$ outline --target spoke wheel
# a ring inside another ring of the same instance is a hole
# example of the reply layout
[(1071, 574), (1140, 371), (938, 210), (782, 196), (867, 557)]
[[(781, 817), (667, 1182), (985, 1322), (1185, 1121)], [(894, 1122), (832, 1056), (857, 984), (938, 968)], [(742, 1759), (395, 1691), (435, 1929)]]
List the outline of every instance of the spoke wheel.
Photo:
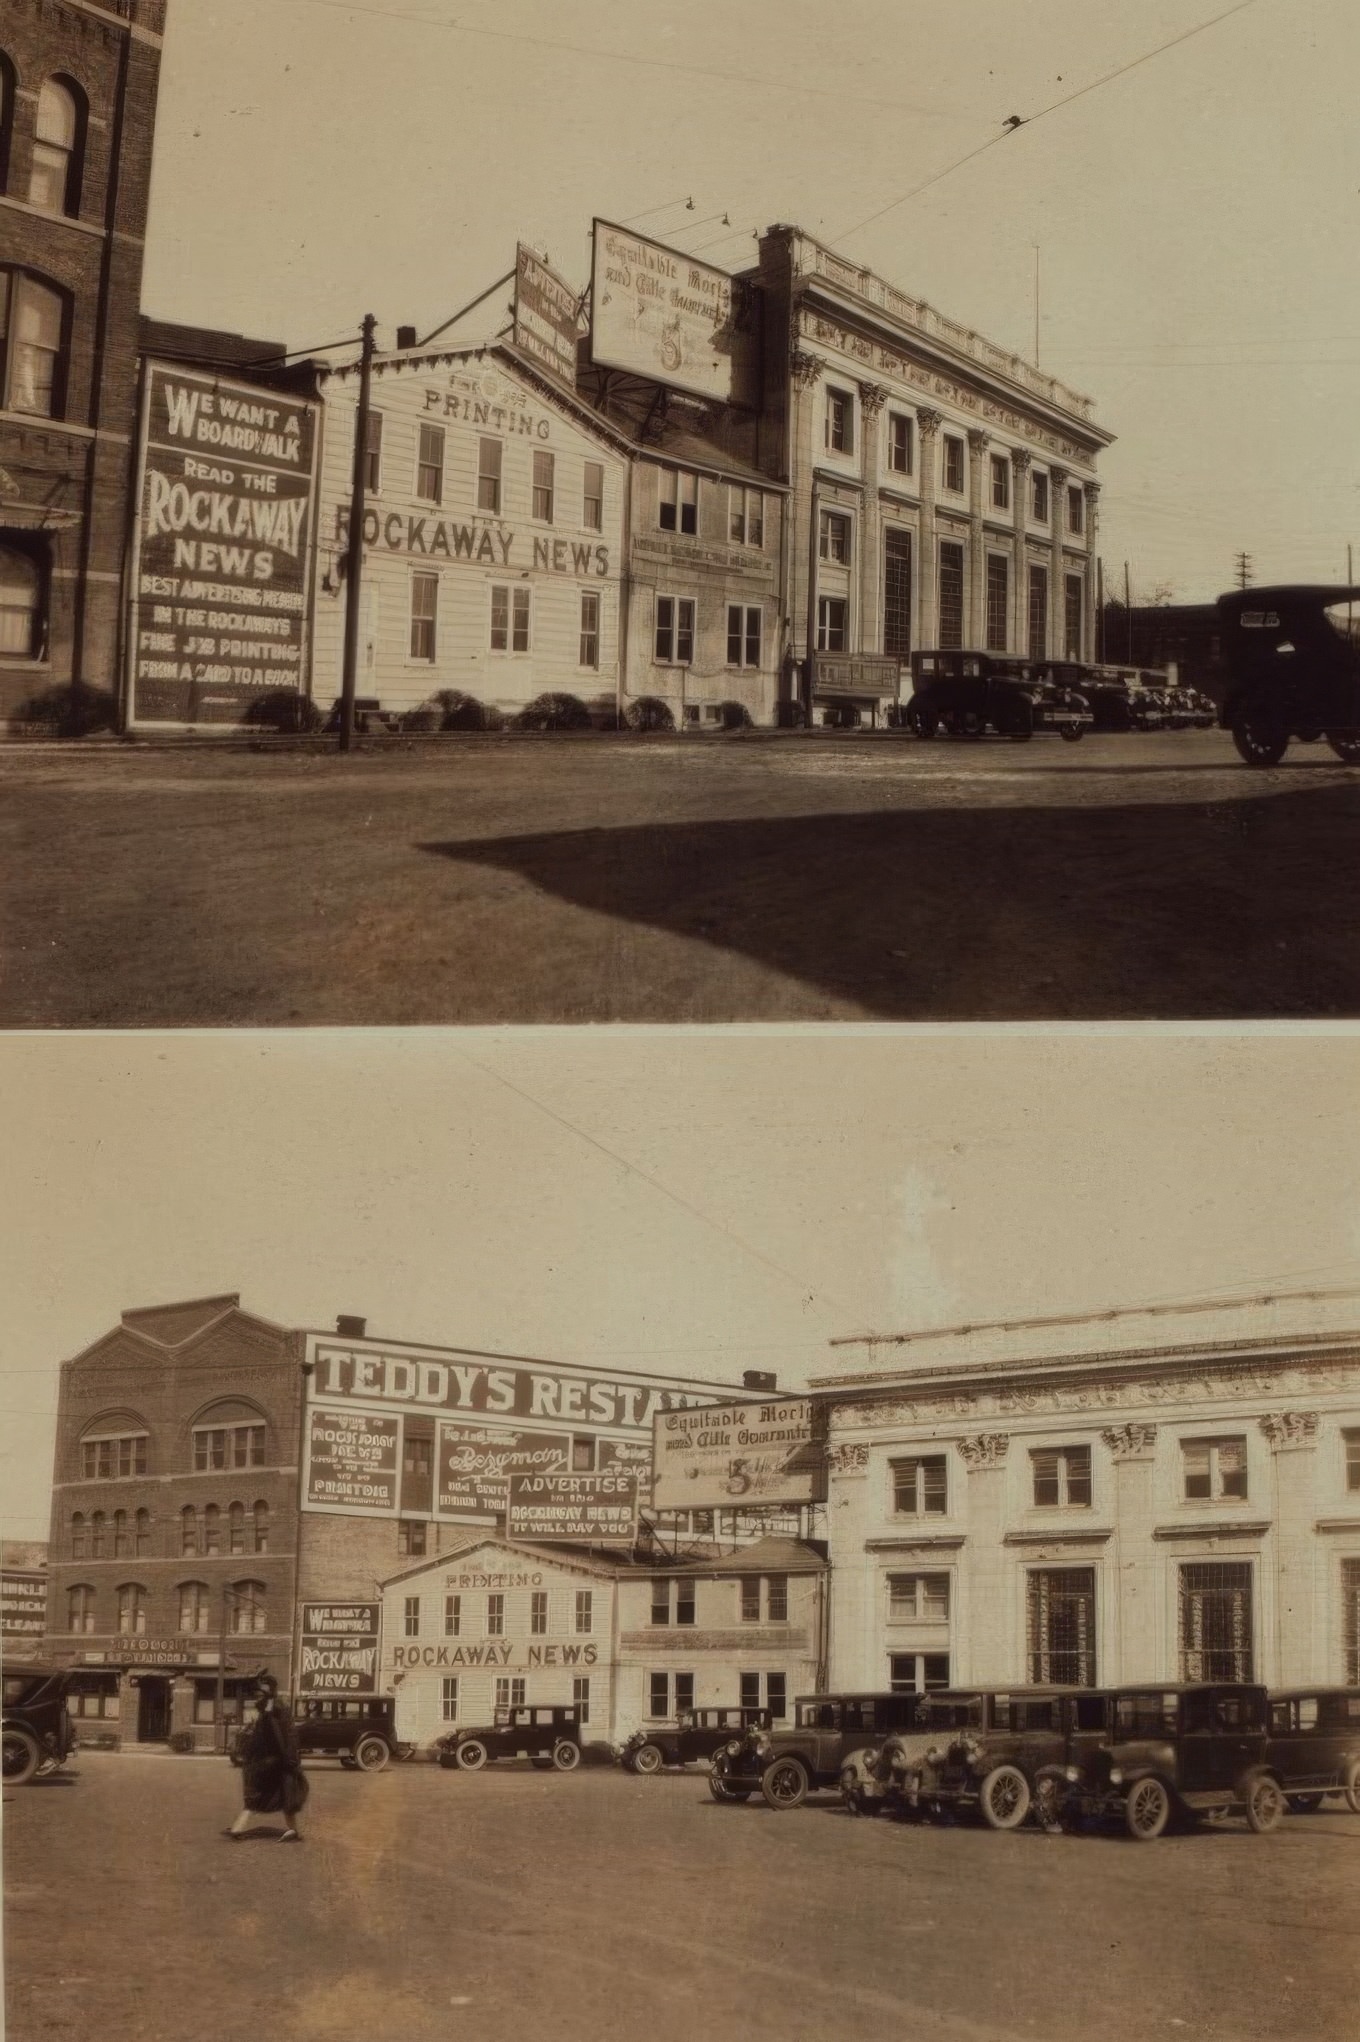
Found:
[(797, 1808), (805, 1800), (809, 1786), (809, 1776), (802, 1762), (795, 1758), (777, 1759), (763, 1774), (761, 1789), (764, 1799), (771, 1808), (779, 1810)]
[(1346, 1773), (1343, 1791), (1346, 1804), (1352, 1813), (1360, 1813), (1360, 1762), (1352, 1762)]
[(1291, 1813), (1310, 1813), (1316, 1811), (1322, 1804), (1324, 1796), (1320, 1793), (1287, 1794), (1286, 1799), (1287, 1807)]
[(633, 1755), (631, 1763), (636, 1772), (642, 1774), (655, 1774), (661, 1770), (664, 1762), (663, 1752), (654, 1744), (648, 1743), (638, 1748)]
[(1248, 1784), (1246, 1795), (1246, 1820), (1251, 1831), (1256, 1834), (1265, 1834), (1277, 1828), (1284, 1817), (1286, 1805), (1283, 1792), (1277, 1781), (1268, 1774), (1256, 1775)]
[(459, 1769), (469, 1771), (479, 1771), (487, 1763), (488, 1753), (485, 1744), (477, 1739), (467, 1739), (458, 1745), (456, 1752), (456, 1762)]
[(1084, 726), (1079, 723), (1064, 723), (1060, 728), (1060, 735), (1064, 741), (1071, 743), (1079, 742), (1084, 737)]
[(389, 1748), (383, 1738), (368, 1736), (359, 1740), (353, 1752), (354, 1761), (361, 1770), (374, 1771), (383, 1769), (388, 1763), (390, 1756)]
[(1135, 1783), (1128, 1793), (1125, 1803), (1125, 1821), (1129, 1834), (1137, 1840), (1150, 1841), (1161, 1836), (1170, 1820), (1171, 1805), (1169, 1792), (1161, 1781), (1155, 1778), (1146, 1778)]
[(716, 1770), (711, 1770), (708, 1779), (708, 1786), (711, 1797), (720, 1804), (738, 1804), (748, 1802), (752, 1789), (732, 1786), (723, 1772)]
[(32, 1778), (38, 1770), (42, 1755), (38, 1743), (28, 1732), (16, 1727), (5, 1729), (3, 1733), (3, 1779), (6, 1784), (21, 1784)]
[(573, 1770), (579, 1765), (581, 1756), (579, 1746), (572, 1741), (564, 1739), (555, 1746), (551, 1755), (552, 1766), (556, 1769), (564, 1772)]
[(1240, 757), (1249, 767), (1266, 768), (1279, 764), (1288, 746), (1288, 731), (1275, 722), (1260, 716), (1248, 714), (1237, 718), (1232, 727), (1233, 741)]
[(925, 740), (933, 739), (936, 735), (939, 727), (939, 720), (935, 711), (923, 705), (912, 703), (908, 713), (909, 726), (913, 734), (918, 738)]
[(1008, 1763), (993, 1769), (983, 1780), (979, 1798), (980, 1809), (986, 1825), (995, 1830), (1008, 1830), (1018, 1827), (1025, 1819), (1029, 1811), (1031, 1796), (1028, 1782), (1020, 1769)]

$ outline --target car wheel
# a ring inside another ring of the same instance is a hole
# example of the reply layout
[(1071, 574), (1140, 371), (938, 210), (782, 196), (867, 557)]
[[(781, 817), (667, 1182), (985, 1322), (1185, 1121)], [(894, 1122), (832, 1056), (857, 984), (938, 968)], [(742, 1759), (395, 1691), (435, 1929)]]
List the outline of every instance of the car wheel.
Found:
[(664, 1761), (664, 1754), (655, 1744), (647, 1743), (638, 1748), (632, 1756), (632, 1768), (639, 1774), (653, 1774), (661, 1771)]
[(3, 1779), (5, 1784), (12, 1785), (21, 1784), (31, 1779), (38, 1770), (42, 1755), (38, 1742), (25, 1730), (16, 1727), (3, 1730)]
[(367, 1736), (359, 1740), (354, 1749), (353, 1758), (358, 1768), (365, 1771), (375, 1771), (383, 1769), (389, 1763), (390, 1751), (384, 1739), (374, 1736)]
[(1329, 746), (1339, 760), (1349, 765), (1360, 764), (1360, 733), (1332, 731), (1327, 733), (1327, 741)]
[(1347, 1807), (1354, 1813), (1360, 1813), (1360, 1762), (1352, 1762), (1347, 1769), (1342, 1790)]
[(731, 1804), (744, 1803), (750, 1798), (751, 1788), (734, 1786), (729, 1783), (726, 1767), (715, 1762), (711, 1767), (708, 1777), (708, 1786), (711, 1797), (720, 1804)]
[(979, 1805), (985, 1824), (995, 1830), (1009, 1830), (1018, 1827), (1025, 1819), (1029, 1811), (1031, 1796), (1028, 1780), (1019, 1768), (1008, 1763), (994, 1768), (983, 1780), (979, 1796)]
[(1246, 1818), (1249, 1829), (1256, 1834), (1265, 1834), (1277, 1828), (1283, 1819), (1286, 1807), (1284, 1794), (1278, 1782), (1268, 1774), (1258, 1774), (1248, 1782), (1246, 1793)]
[(1148, 1841), (1161, 1837), (1171, 1817), (1171, 1801), (1169, 1792), (1160, 1780), (1150, 1777), (1138, 1781), (1130, 1788), (1125, 1801), (1125, 1821), (1128, 1832), (1135, 1840)]
[(804, 1802), (809, 1788), (809, 1775), (803, 1763), (797, 1758), (776, 1759), (764, 1772), (761, 1783), (762, 1794), (768, 1806), (777, 1810), (796, 1808)]
[(985, 720), (974, 712), (964, 712), (959, 722), (959, 735), (972, 740), (979, 740), (984, 736), (986, 727)]
[(1065, 1827), (1065, 1781), (1051, 1774), (1040, 1774), (1035, 1783), (1033, 1797), (1034, 1816), (1039, 1826), (1048, 1834), (1061, 1834)]
[(858, 1775), (853, 1767), (847, 1766), (842, 1771), (840, 1778), (841, 1798), (846, 1811), (853, 1816), (859, 1817), (867, 1814), (868, 1810), (861, 1791)]
[(1322, 1804), (1325, 1795), (1318, 1793), (1286, 1794), (1286, 1804), (1289, 1811), (1298, 1814), (1315, 1812)]
[(345, 1754), (340, 1756), (340, 1763), (343, 1769), (353, 1770), (358, 1768), (358, 1761), (351, 1755)]
[(557, 1770), (564, 1771), (574, 1770), (580, 1763), (581, 1754), (579, 1746), (572, 1741), (564, 1739), (555, 1746), (551, 1755), (552, 1764)]
[(1084, 735), (1084, 727), (1081, 723), (1072, 724), (1064, 723), (1060, 728), (1060, 735), (1063, 740), (1072, 743), (1080, 741)]
[(1257, 768), (1271, 767), (1279, 763), (1287, 750), (1289, 731), (1274, 720), (1258, 714), (1247, 713), (1239, 716), (1232, 726), (1233, 742), (1242, 760), (1249, 766)]
[(919, 739), (930, 740), (936, 736), (939, 728), (939, 719), (937, 713), (929, 707), (912, 703), (908, 711), (908, 723), (913, 734)]
[(478, 1739), (469, 1738), (463, 1741), (456, 1747), (455, 1760), (459, 1770), (478, 1771), (486, 1764), (488, 1756), (487, 1748), (483, 1742)]

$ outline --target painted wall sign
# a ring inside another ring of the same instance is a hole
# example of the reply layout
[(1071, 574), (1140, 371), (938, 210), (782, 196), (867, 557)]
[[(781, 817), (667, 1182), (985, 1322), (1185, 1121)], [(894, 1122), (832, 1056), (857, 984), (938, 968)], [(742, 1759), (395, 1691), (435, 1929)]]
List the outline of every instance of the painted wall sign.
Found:
[(820, 1501), (826, 1496), (825, 1454), (821, 1439), (822, 1421), (810, 1399), (777, 1400), (658, 1415), (654, 1425), (653, 1460), (653, 1507), (657, 1509), (721, 1508), (740, 1503)]
[(0, 1639), (13, 1642), (42, 1638), (46, 1627), (47, 1579), (43, 1573), (5, 1569), (0, 1575)]
[(759, 389), (759, 340), (754, 295), (744, 283), (685, 254), (597, 218), (594, 222), (591, 305), (591, 359), (719, 401), (755, 406)]
[(306, 1500), (308, 1506), (338, 1509), (361, 1514), (393, 1514), (398, 1508), (400, 1420), (394, 1416), (371, 1414), (362, 1410), (313, 1408), (308, 1412)]
[(381, 1606), (375, 1602), (303, 1605), (297, 1687), (299, 1693), (318, 1695), (372, 1695), (378, 1692)]
[(578, 334), (580, 330), (578, 294), (541, 259), (521, 242), (517, 248), (513, 335), (514, 345), (569, 390), (575, 391)]
[[(463, 561), (497, 570), (565, 575), (580, 579), (609, 577), (610, 568), (609, 548), (603, 544), (525, 535), (500, 523), (461, 522), (429, 515), (367, 509), (363, 517), (365, 545), (451, 563)], [(350, 519), (349, 505), (336, 504), (332, 541), (338, 550), (347, 544)]]
[(507, 1536), (538, 1542), (608, 1543), (631, 1546), (635, 1540), (638, 1500), (638, 1471), (621, 1469), (610, 1473), (582, 1475), (548, 1473), (511, 1477)]
[(129, 720), (136, 724), (240, 724), (258, 712), (263, 698), (302, 691), (306, 673), (306, 587), (314, 530), (318, 406), (313, 402), (153, 361), (147, 364), (139, 449), (139, 477), (128, 650)]
[(438, 1430), (438, 1480), (436, 1515), (443, 1517), (503, 1515), (508, 1511), (510, 1474), (566, 1469), (570, 1444), (566, 1436), (490, 1427), (440, 1423)]

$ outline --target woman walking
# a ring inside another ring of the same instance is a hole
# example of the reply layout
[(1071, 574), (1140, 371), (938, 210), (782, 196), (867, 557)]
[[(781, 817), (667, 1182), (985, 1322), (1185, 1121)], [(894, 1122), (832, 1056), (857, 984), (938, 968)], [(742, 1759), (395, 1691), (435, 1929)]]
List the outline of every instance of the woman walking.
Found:
[(301, 1842), (296, 1818), (307, 1797), (308, 1784), (301, 1768), (299, 1742), (289, 1710), (278, 1697), (278, 1682), (274, 1676), (264, 1672), (256, 1681), (256, 1715), (244, 1734), (242, 1746), (244, 1808), (225, 1835), (236, 1841), (262, 1826), (269, 1826), (267, 1818), (282, 1812), (286, 1824), (279, 1841)]

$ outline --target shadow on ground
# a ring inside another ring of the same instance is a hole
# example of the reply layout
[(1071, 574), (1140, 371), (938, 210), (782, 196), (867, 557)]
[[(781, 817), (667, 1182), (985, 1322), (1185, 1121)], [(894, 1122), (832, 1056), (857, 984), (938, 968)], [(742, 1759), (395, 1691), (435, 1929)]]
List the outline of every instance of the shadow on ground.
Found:
[[(723, 949), (884, 1019), (1309, 1018), (1360, 1014), (1360, 961), (1350, 889), (1360, 813), (1360, 783), (1286, 792), (1264, 779), (1260, 794), (1217, 803), (889, 811), (586, 829), (419, 846), (465, 866), (495, 868), (577, 908)], [(704, 1018), (741, 1020), (706, 1001)], [(645, 992), (627, 1018), (647, 1011)]]

